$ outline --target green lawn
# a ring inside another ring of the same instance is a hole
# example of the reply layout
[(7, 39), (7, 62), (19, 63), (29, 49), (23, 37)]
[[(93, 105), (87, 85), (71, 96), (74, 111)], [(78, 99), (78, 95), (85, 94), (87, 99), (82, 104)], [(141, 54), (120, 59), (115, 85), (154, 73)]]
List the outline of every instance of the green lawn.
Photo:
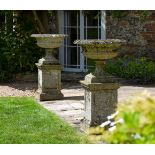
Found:
[(59, 117), (43, 108), (42, 106), (37, 103), (31, 98), (21, 97), (23, 98), (11, 97), (1, 97), (0, 100), (0, 143), (3, 144), (39, 144), (55, 144), (66, 143), (64, 144), (70, 143), (68, 144), (77, 143), (75, 144), (82, 143), (86, 143), (88, 142), (85, 136), (79, 133), (73, 128), (59, 118)]

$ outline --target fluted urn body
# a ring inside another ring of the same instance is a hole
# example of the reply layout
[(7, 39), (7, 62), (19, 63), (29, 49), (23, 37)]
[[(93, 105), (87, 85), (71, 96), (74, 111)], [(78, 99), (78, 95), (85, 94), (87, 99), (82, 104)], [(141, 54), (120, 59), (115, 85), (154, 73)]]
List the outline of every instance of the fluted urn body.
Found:
[(80, 81), (83, 86), (85, 90), (85, 111), (84, 118), (82, 124), (82, 129), (89, 128), (87, 127), (99, 125), (105, 121), (106, 121), (107, 116), (111, 114), (115, 111), (116, 107), (117, 99), (117, 90), (119, 87), (118, 81), (117, 83), (115, 78), (104, 71), (105, 63), (106, 65), (106, 60), (111, 59), (117, 56), (118, 54), (118, 50), (122, 44), (124, 44), (127, 42), (124, 40), (115, 39), (97, 40), (93, 40), (89, 39), (87, 40), (78, 40), (74, 41), (74, 44), (78, 44), (82, 47), (82, 51), (85, 57), (91, 59), (93, 59), (96, 63), (95, 73), (91, 73), (85, 76), (85, 79), (82, 81)]
[(61, 92), (61, 71), (62, 67), (55, 56), (55, 53), (59, 50), (55, 50), (58, 48), (62, 45), (64, 38), (68, 35), (60, 34), (33, 34), (30, 36), (36, 38), (38, 46), (45, 49), (46, 53), (45, 57), (41, 58), (36, 64), (38, 68), (38, 94), (39, 98), (41, 101), (48, 100), (60, 99), (64, 96), (63, 95)]

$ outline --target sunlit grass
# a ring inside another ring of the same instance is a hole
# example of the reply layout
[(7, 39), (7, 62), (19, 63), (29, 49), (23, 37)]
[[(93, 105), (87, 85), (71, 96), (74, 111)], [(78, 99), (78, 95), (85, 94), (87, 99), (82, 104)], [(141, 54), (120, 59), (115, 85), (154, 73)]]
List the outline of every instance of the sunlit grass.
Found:
[(50, 144), (71, 143), (69, 144), (76, 143), (87, 143), (87, 141), (86, 137), (77, 132), (76, 130), (63, 121), (57, 116), (53, 113), (50, 112), (45, 109), (31, 98), (7, 97), (1, 97), (0, 100), (0, 143), (3, 144), (23, 144), (21, 143), (30, 144), (35, 143), (44, 144)]

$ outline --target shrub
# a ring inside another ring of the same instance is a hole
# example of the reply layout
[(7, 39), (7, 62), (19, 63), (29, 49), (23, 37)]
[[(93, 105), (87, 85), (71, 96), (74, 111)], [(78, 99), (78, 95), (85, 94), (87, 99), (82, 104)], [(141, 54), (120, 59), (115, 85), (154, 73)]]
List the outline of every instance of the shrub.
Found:
[(144, 57), (140, 57), (142, 58), (129, 58), (131, 59), (123, 58), (119, 58), (115, 60), (111, 60), (107, 62), (107, 64), (105, 68), (106, 71), (111, 74), (122, 78), (128, 79), (137, 80), (137, 82), (145, 83), (150, 82), (154, 79), (155, 75), (155, 64), (151, 61)]
[[(100, 131), (100, 140), (102, 139), (103, 141), (107, 143), (122, 144), (154, 144), (155, 142), (155, 127), (154, 129), (155, 123), (155, 97), (151, 97), (148, 93), (149, 92), (143, 92), (141, 95), (134, 98), (132, 98), (122, 103), (118, 104), (118, 113), (113, 124), (110, 124), (114, 130), (112, 131), (104, 129), (106, 126), (104, 128), (98, 127), (96, 128), (98, 129), (93, 129), (93, 132), (96, 133)], [(124, 120), (122, 121), (119, 120)]]
[(87, 69), (88, 69), (87, 73), (90, 73), (95, 71), (95, 61), (91, 59), (87, 58)]
[(12, 20), (11, 15), (12, 11), (2, 11), (0, 12), (3, 16), (5, 13), (5, 15), (7, 19), (7, 25), (3, 23), (1, 27), (0, 28), (0, 81), (11, 79), (12, 75), (17, 73), (26, 72), (33, 72), (37, 70), (35, 66), (35, 62), (37, 62), (39, 58), (41, 58), (44, 53), (42, 49), (38, 47), (37, 47), (35, 39), (30, 37), (31, 34), (36, 32), (34, 23), (25, 15), (18, 16), (16, 20), (13, 24), (16, 25), (13, 31), (13, 25), (11, 24)]

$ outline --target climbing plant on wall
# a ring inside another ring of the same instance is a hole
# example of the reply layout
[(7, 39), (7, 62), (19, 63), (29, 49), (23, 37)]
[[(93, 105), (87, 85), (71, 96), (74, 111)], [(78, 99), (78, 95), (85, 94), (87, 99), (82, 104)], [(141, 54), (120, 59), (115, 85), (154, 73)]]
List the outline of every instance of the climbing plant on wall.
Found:
[[(111, 12), (111, 16), (114, 18), (121, 19), (128, 16), (129, 14), (130, 12), (131, 14), (131, 11), (125, 10), (112, 10)], [(138, 12), (137, 10), (137, 15), (138, 15), (141, 21), (143, 21), (147, 18), (148, 18), (151, 13), (151, 11), (147, 10), (139, 10)]]

